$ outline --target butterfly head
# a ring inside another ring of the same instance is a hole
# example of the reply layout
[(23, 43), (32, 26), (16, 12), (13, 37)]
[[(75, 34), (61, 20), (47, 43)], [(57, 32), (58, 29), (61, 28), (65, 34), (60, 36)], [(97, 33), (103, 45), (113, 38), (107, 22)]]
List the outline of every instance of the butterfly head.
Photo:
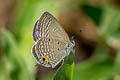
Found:
[(73, 39), (68, 45), (66, 49), (66, 52), (68, 56), (70, 52), (73, 51), (73, 47), (75, 46), (75, 41)]

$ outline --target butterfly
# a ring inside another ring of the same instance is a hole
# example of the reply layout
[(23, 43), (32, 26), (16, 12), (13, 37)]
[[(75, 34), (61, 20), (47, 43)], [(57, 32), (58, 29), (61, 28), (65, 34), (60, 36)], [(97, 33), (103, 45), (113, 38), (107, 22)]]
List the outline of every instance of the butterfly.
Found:
[(67, 34), (60, 24), (58, 22), (55, 17), (54, 17), (48, 12), (44, 12), (36, 22), (33, 29), (33, 34), (32, 32), (33, 39), (35, 42), (35, 43), (32, 48), (32, 55), (36, 58), (34, 59), (38, 62), (37, 63), (45, 67), (50, 67), (54, 68), (63, 60), (64, 60), (65, 57), (69, 55), (69, 54), (73, 49), (73, 48), (75, 45), (75, 41), (73, 40), (70, 41), (70, 40)]

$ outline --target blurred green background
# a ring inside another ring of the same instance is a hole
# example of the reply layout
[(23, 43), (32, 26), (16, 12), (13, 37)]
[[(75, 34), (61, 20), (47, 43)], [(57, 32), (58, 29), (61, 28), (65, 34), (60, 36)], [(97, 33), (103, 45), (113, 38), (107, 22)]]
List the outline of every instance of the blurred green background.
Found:
[[(0, 80), (53, 80), (51, 79), (58, 80), (111, 80), (120, 80), (120, 1), (118, 0), (60, 0), (7, 0), (0, 0)], [(44, 11), (47, 11), (54, 15), (69, 34), (70, 36), (77, 33), (75, 41), (76, 41), (75, 53), (73, 58), (70, 54), (70, 60), (69, 58), (67, 63), (67, 60), (62, 67), (53, 69), (44, 68), (39, 65), (35, 67), (36, 63), (31, 53), (31, 49), (34, 42), (32, 38), (32, 30), (36, 21), (39, 17)], [(73, 63), (68, 62), (72, 59)], [(79, 33), (78, 34), (79, 31), (77, 30), (83, 30)], [(86, 23), (87, 25), (89, 27), (86, 27)], [(58, 77), (62, 76), (62, 78)], [(75, 61), (73, 61), (74, 58)]]

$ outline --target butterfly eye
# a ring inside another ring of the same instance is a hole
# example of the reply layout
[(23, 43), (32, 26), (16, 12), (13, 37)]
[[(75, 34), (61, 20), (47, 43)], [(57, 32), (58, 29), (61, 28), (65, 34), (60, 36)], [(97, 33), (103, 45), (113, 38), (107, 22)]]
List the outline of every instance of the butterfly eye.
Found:
[(72, 40), (72, 45), (74, 43)]
[(48, 61), (48, 58), (45, 56), (43, 56), (42, 60), (43, 58), (43, 61)]

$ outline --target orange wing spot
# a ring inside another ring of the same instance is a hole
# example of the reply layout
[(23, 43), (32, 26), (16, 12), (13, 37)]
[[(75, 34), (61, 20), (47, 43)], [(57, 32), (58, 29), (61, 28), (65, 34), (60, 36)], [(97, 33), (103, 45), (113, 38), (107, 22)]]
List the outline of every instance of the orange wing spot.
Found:
[(44, 61), (48, 61), (48, 58), (45, 56), (42, 57), (46, 60)]

